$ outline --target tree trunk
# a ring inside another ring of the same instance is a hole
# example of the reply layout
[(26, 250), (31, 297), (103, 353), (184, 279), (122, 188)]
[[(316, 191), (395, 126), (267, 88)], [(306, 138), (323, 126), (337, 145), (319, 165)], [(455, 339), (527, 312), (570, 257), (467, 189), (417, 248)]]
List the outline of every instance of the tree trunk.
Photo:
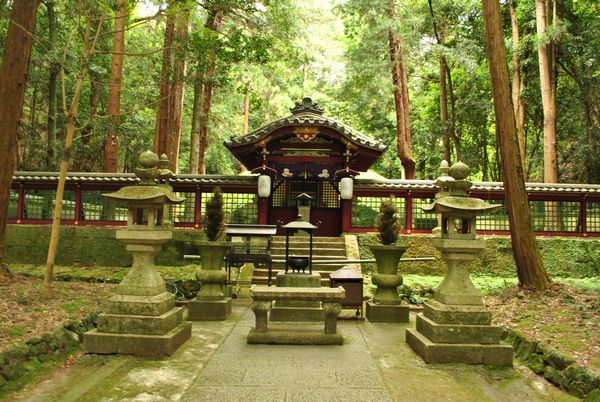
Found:
[[(208, 146), (208, 125), (211, 106), (216, 67), (216, 57), (217, 59), (216, 49), (210, 49), (207, 60), (206, 70), (204, 74), (204, 82), (203, 91), (198, 124), (199, 136), (198, 146), (199, 150), (198, 165), (198, 174), (206, 174), (205, 153)], [(206, 27), (216, 33), (218, 32), (222, 24), (223, 14), (223, 10), (218, 10), (207, 20)]]
[(195, 77), (192, 117), (191, 128), (190, 151), (189, 165), (191, 174), (198, 174), (199, 162), (199, 150), (200, 132), (199, 128), (200, 124), (200, 113), (202, 101), (203, 86), (201, 78)]
[[(447, 64), (447, 61), (443, 53), (439, 57), (439, 75), (440, 97), (440, 118), (442, 141), (444, 155), (444, 159), (451, 164), (452, 160), (452, 154), (450, 142), (451, 136), (455, 143), (456, 153), (456, 159), (460, 160), (459, 142), (455, 137), (454, 129), (456, 124), (455, 117), (455, 104), (450, 70)], [(438, 26), (433, 7), (432, 0), (428, 0), (429, 11), (432, 22), (433, 29), (437, 42), (441, 47), (445, 47), (445, 30), (442, 26), (442, 32), (438, 32)], [(450, 122), (448, 111), (448, 89), (450, 89), (452, 109), (452, 119)]]
[(538, 50), (541, 94), (544, 118), (544, 182), (549, 183), (554, 183), (558, 182), (558, 170), (556, 140), (556, 109), (555, 88), (552, 77), (554, 69), (552, 57), (552, 45), (546, 37), (548, 21), (550, 17), (547, 12), (548, 4), (549, 0), (536, 0), (536, 26), (538, 38)]
[[(401, 43), (401, 39), (395, 33), (392, 26), (388, 30), (390, 57), (392, 66), (391, 70), (394, 89), (394, 95), (397, 124), (397, 149), (398, 155), (404, 169), (404, 175), (406, 179), (415, 179), (415, 168), (416, 164), (412, 152), (412, 137), (410, 125), (410, 115), (407, 83), (408, 79)], [(396, 20), (395, 5), (395, 0), (390, 0), (389, 16), (392, 23)]]
[[(526, 152), (525, 123), (525, 109), (526, 105), (524, 96), (525, 86), (525, 79), (524, 72), (522, 75), (519, 55), (520, 35), (516, 13), (516, 5), (515, 0), (510, 0), (509, 5), (512, 33), (513, 52), (512, 59), (513, 72), (512, 87), (512, 97), (520, 152), (523, 166), (525, 166)], [(527, 174), (524, 170), (524, 180), (527, 181)]]
[(439, 60), (439, 70), (440, 78), (439, 76), (440, 94), (440, 118), (442, 137), (442, 142), (444, 154), (444, 159), (450, 164), (452, 163), (450, 142), (449, 137), (448, 105), (447, 96), (445, 59), (442, 55)]
[[(64, 190), (69, 163), (72, 155), (72, 149), (73, 137), (76, 130), (76, 126), (80, 97), (85, 75), (88, 68), (90, 56), (93, 54), (96, 42), (100, 34), (104, 17), (94, 18), (88, 15), (83, 39), (84, 47), (82, 57), (70, 107), (64, 110), (65, 116), (67, 120), (67, 127), (63, 154), (61, 159), (59, 173), (59, 178), (57, 186), (54, 212), (45, 270), (44, 275), (44, 282), (45, 288), (50, 291), (53, 277), (53, 271), (58, 245)], [(92, 20), (98, 21), (95, 33), (93, 37), (91, 35)], [(64, 100), (67, 94), (62, 93)]]
[(118, 136), (120, 116), (120, 101), (124, 50), (125, 34), (127, 11), (127, 0), (117, 0), (116, 7), (114, 26), (113, 47), (112, 51), (111, 70), (109, 81), (109, 89), (107, 114), (111, 119), (104, 146), (104, 172), (118, 172)]
[(528, 198), (523, 177), (523, 169), (516, 129), (514, 112), (510, 95), (510, 87), (500, 10), (499, 0), (483, 0), (484, 17), (487, 53), (491, 78), (496, 120), (496, 133), (501, 152), (505, 192), (508, 211), (514, 259), (517, 267), (517, 273), (520, 286), (533, 290), (544, 290), (550, 286), (551, 281), (544, 268), (541, 257), (532, 228)]
[(167, 152), (167, 141), (169, 129), (169, 122), (170, 118), (169, 111), (170, 99), (172, 95), (169, 76), (171, 68), (171, 53), (173, 42), (175, 27), (175, 16), (170, 9), (167, 15), (165, 33), (165, 37), (163, 45), (163, 56), (161, 74), (160, 88), (154, 144), (154, 153), (160, 155)]
[(184, 81), (186, 65), (185, 46), (183, 42), (187, 36), (189, 21), (188, 11), (179, 9), (178, 2), (172, 1), (169, 7), (163, 52), (163, 60), (161, 76), (159, 109), (158, 107), (154, 151), (157, 155), (166, 154), (170, 163), (170, 169), (177, 174), (178, 168), (178, 158), (181, 128), (184, 90)]
[[(244, 97), (243, 104), (243, 128), (242, 132), (245, 136), (249, 131), (249, 122), (250, 102), (251, 82), (247, 81), (245, 85)], [(239, 172), (240, 173), (246, 172), (248, 170), (244, 164), (240, 163)]]
[[(57, 62), (53, 60), (50, 65), (48, 84), (48, 104), (47, 127), (47, 141), (46, 164), (46, 171), (53, 171), (56, 169), (55, 162), (55, 150), (57, 109), (57, 92), (56, 88), (58, 75), (60, 66)], [(56, 26), (56, 14), (54, 8), (54, 1), (50, 0), (45, 3), (47, 8), (49, 31), (48, 53), (52, 54), (56, 44), (57, 27)]]
[(186, 62), (185, 41), (188, 35), (189, 19), (189, 12), (185, 10), (179, 10), (176, 21), (175, 32), (174, 51), (172, 55), (174, 59), (172, 63), (173, 67), (170, 102), (170, 114), (169, 118), (170, 122), (167, 140), (167, 148), (166, 153), (169, 159), (171, 171), (178, 173), (179, 150), (183, 112), (184, 94), (184, 83), (186, 72)]
[(15, 166), (15, 155), (17, 143), (17, 134), (19, 122), (21, 120), (24, 95), (37, 9), (40, 0), (23, 0), (13, 2), (5, 44), (2, 65), (0, 71), (0, 129), (0, 156), (1, 160), (0, 179), (0, 227), (0, 281), (5, 281), (13, 277), (4, 259), (4, 244), (7, 214), (7, 206), (9, 201), (10, 189)]

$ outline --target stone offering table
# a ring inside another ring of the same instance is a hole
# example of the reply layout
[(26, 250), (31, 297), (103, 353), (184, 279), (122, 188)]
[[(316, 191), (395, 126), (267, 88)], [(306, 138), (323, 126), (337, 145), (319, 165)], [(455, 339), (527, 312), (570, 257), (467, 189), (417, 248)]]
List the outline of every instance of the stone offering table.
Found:
[[(345, 297), (345, 291), (341, 286), (334, 288), (288, 287), (261, 287), (253, 285), (250, 290), (250, 294), (253, 300), (252, 309), (256, 317), (256, 323), (255, 328), (251, 329), (246, 340), (251, 344), (313, 344), (320, 345), (343, 344), (343, 336), (337, 332), (337, 318), (341, 310), (341, 303)], [(300, 302), (316, 302), (322, 305), (324, 320), (324, 332), (306, 331), (297, 326), (297, 330), (279, 326), (277, 329), (268, 329), (268, 317), (273, 301)]]

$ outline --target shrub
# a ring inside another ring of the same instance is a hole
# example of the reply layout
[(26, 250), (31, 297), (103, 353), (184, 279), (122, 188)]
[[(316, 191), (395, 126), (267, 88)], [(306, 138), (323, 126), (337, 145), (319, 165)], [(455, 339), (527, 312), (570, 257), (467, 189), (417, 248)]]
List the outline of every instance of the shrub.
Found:
[(379, 233), (379, 237), (383, 245), (388, 245), (395, 244), (398, 238), (400, 226), (399, 225), (399, 221), (397, 215), (397, 207), (394, 201), (391, 198), (382, 202), (376, 224)]
[(205, 211), (206, 221), (206, 225), (204, 229), (209, 241), (216, 241), (223, 231), (224, 225), (224, 219), (225, 215), (223, 197), (220, 187), (216, 187), (213, 191), (213, 195), (210, 200), (206, 204)]

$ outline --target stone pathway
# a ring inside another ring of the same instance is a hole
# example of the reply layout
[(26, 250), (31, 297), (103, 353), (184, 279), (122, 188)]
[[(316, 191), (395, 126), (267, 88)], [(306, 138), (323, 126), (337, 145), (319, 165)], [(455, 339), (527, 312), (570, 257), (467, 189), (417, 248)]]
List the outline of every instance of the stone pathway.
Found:
[(84, 356), (73, 366), (59, 372), (36, 386), (21, 393), (16, 400), (29, 401), (286, 401), (518, 401), (566, 401), (577, 400), (559, 391), (525, 370), (498, 369), (459, 365), (425, 365), (404, 342), (404, 329), (410, 324), (386, 324), (352, 321), (340, 321), (339, 328), (348, 341), (344, 346), (297, 346), (247, 345), (244, 338), (255, 321), (246, 301), (236, 301), (232, 316), (225, 322), (208, 322), (194, 323), (191, 339), (170, 358), (154, 360), (123, 356)]

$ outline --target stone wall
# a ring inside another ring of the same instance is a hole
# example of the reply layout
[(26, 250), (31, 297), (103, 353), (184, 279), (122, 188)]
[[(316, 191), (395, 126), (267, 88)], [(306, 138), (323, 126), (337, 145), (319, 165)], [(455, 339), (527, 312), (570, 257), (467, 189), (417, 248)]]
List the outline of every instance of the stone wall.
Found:
[[(546, 269), (551, 276), (584, 278), (589, 277), (596, 277), (600, 275), (600, 238), (596, 239), (545, 237), (538, 237), (538, 242)], [(506, 237), (484, 237), (486, 241), (486, 249), (474, 264), (473, 273), (508, 277), (514, 277), (516, 273), (510, 238)], [(408, 243), (409, 248), (403, 257), (435, 257), (436, 261), (402, 263), (401, 272), (405, 274), (442, 275), (446, 266), (440, 258), (440, 254), (431, 244), (429, 235), (402, 235), (399, 240)], [(358, 235), (361, 258), (373, 258), (368, 245), (379, 242), (375, 234)], [(363, 270), (371, 270), (371, 264), (363, 264)]]
[[(74, 265), (131, 266), (131, 256), (126, 251), (123, 243), (115, 239), (116, 228), (92, 226), (83, 227), (69, 226), (61, 226), (56, 262), (59, 265)], [(13, 225), (7, 225), (5, 244), (5, 258), (10, 263), (37, 264), (45, 264), (51, 227), (47, 225)], [(183, 260), (183, 254), (198, 254), (192, 245), (192, 241), (203, 236), (202, 231), (190, 229), (176, 229), (174, 233), (173, 239), (163, 246), (156, 259), (156, 265), (184, 265), (190, 262)]]

